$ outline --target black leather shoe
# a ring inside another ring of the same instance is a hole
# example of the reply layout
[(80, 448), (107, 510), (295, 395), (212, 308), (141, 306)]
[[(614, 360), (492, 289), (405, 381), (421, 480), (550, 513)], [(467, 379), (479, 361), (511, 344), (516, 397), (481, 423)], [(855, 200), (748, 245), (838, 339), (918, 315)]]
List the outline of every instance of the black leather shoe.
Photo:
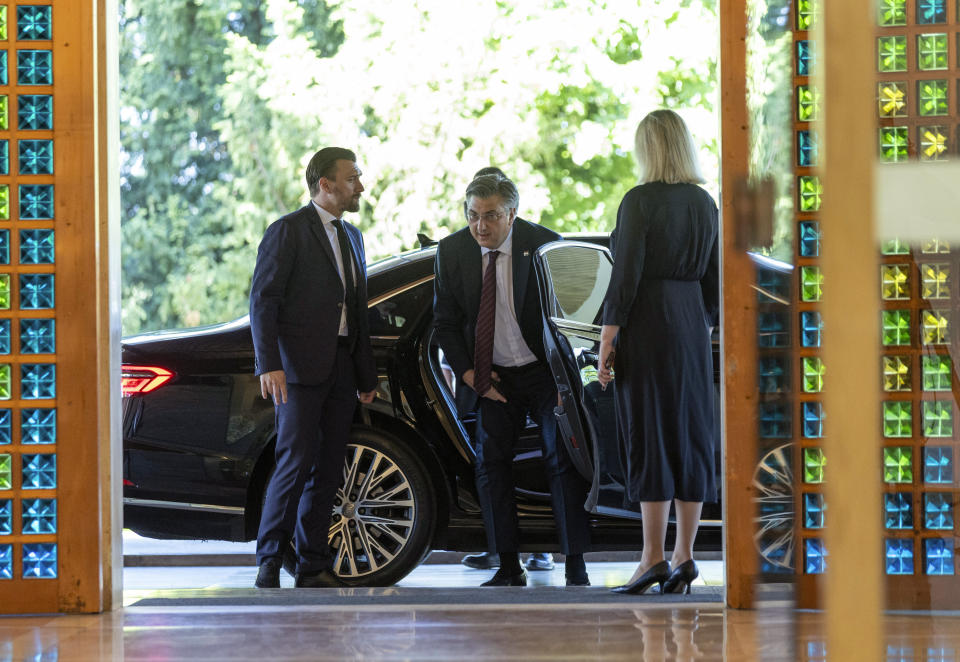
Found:
[(699, 570), (692, 558), (676, 567), (671, 573), (661, 589), (663, 593), (684, 593), (689, 594), (691, 591), (691, 584), (699, 575)]
[(281, 566), (280, 560), (276, 558), (269, 558), (260, 563), (257, 577), (255, 581), (255, 587), (260, 588), (280, 588), (279, 573)]
[(500, 567), (500, 562), (499, 555), (495, 553), (485, 552), (480, 554), (468, 555), (461, 560), (461, 564), (467, 567), (474, 569), (487, 570)]
[(300, 588), (335, 588), (344, 587), (345, 585), (331, 570), (322, 570), (321, 571), (309, 573), (300, 573), (296, 576), (295, 583), (295, 587)]
[(642, 594), (655, 584), (660, 584), (661, 594), (664, 589), (664, 584), (671, 575), (668, 561), (661, 561), (650, 568), (645, 572), (636, 580), (627, 584), (615, 587), (611, 589), (612, 592), (624, 594)]
[(482, 587), (495, 586), (527, 586), (527, 576), (525, 571), (521, 567), (516, 575), (511, 571), (500, 568), (490, 580), (481, 584)]
[(570, 587), (577, 586), (591, 586), (590, 581), (586, 571), (581, 573), (576, 573), (566, 576), (566, 586)]
[(553, 570), (555, 566), (551, 553), (531, 553), (525, 564), (526, 571), (548, 571)]

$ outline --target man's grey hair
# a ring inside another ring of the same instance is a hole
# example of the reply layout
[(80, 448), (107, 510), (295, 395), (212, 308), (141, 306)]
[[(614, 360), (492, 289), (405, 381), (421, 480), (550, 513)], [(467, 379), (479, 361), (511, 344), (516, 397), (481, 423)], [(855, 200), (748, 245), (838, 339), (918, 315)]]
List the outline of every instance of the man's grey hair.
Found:
[(464, 208), (465, 212), (471, 198), (486, 199), (495, 196), (499, 196), (507, 207), (515, 209), (519, 208), (519, 192), (513, 182), (508, 178), (494, 174), (478, 176), (468, 184), (465, 195)]

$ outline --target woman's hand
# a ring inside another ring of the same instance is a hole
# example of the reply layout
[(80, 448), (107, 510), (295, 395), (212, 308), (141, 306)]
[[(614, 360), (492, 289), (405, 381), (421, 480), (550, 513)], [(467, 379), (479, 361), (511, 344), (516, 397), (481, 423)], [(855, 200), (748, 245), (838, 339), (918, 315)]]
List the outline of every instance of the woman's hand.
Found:
[(614, 379), (613, 365), (615, 353), (613, 345), (613, 341), (619, 331), (620, 327), (615, 325), (603, 325), (601, 331), (600, 347), (598, 358), (598, 380), (604, 390), (609, 383)]

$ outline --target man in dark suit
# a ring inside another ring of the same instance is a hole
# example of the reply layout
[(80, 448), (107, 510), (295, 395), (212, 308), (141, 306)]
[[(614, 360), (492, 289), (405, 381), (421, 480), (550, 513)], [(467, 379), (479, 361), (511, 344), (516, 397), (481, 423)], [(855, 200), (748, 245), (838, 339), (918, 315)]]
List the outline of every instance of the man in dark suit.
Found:
[(278, 587), (283, 554), (292, 539), (295, 543), (297, 558), (296, 587), (324, 587), (341, 585), (332, 567), (333, 559), (327, 540), (334, 496), (341, 480), (345, 449), (358, 395), (362, 403), (373, 402), (376, 375), (368, 331), (365, 257), (361, 232), (340, 218), (345, 211), (357, 212), (363, 187), (353, 151), (332, 147), (317, 151), (306, 168), (306, 180), (311, 199), (307, 205), (269, 225), (261, 241), (251, 287), (250, 315), (251, 327), (263, 398), (271, 397), (275, 405), (277, 430), (275, 469), (268, 486), (257, 539), (258, 588)]
[(465, 384), (481, 396), (478, 403), (476, 480), (490, 551), (499, 553), (500, 569), (484, 586), (525, 586), (527, 577), (519, 562), (519, 531), (512, 474), (513, 448), (530, 412), (541, 427), (544, 457), (550, 483), (554, 514), (566, 563), (567, 585), (589, 585), (583, 554), (589, 547), (588, 519), (583, 507), (587, 486), (575, 470), (558, 439), (553, 410), (557, 402), (557, 388), (545, 362), (542, 314), (531, 255), (539, 246), (560, 238), (555, 232), (515, 217), (520, 195), (511, 180), (494, 174), (477, 177), (467, 187), (464, 208), (469, 226), (440, 241), (436, 257), (434, 315), (439, 343), (460, 384)]

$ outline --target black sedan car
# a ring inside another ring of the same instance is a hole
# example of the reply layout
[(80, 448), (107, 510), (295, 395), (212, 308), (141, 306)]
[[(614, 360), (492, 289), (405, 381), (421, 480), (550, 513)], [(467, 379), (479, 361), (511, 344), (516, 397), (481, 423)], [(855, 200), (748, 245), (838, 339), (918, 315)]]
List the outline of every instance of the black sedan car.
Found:
[[(368, 266), (369, 319), (379, 378), (375, 402), (358, 408), (343, 470), (344, 481), (336, 500), (329, 539), (336, 552), (335, 570), (348, 584), (389, 585), (404, 577), (433, 549), (472, 551), (485, 549), (486, 543), (474, 482), (473, 415), (456, 411), (455, 385), (445, 379), (432, 323), (434, 245), (423, 238), (421, 248)], [(225, 324), (188, 330), (155, 332), (123, 339), (124, 525), (145, 537), (244, 540), (256, 538), (264, 492), (274, 464), (274, 415), (272, 403), (262, 400), (247, 317)], [(535, 258), (544, 312), (545, 345), (561, 399), (556, 411), (562, 437), (578, 470), (592, 486), (585, 506), (592, 514), (592, 541), (594, 550), (639, 549), (641, 537), (639, 513), (623, 509), (623, 476), (614, 425), (612, 390), (602, 391), (597, 381), (598, 315), (613, 265), (603, 235), (590, 235), (544, 245)], [(558, 548), (537, 428), (531, 421), (515, 452), (514, 467), (523, 548), (540, 552)], [(706, 504), (698, 547), (719, 548), (720, 504)]]

